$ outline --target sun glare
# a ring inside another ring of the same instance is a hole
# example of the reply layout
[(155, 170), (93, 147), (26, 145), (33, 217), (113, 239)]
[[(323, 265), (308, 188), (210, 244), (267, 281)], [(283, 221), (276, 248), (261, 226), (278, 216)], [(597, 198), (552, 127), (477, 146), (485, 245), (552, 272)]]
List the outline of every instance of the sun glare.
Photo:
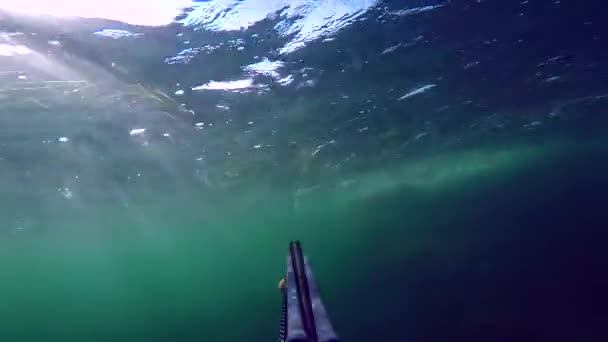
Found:
[(101, 1), (83, 0), (22, 0), (18, 1), (12, 0), (0, 0), (0, 9), (16, 12), (35, 15), (48, 15), (62, 17), (73, 17), (102, 18), (116, 20), (131, 24), (155, 26), (168, 24), (172, 22), (175, 17), (180, 14), (181, 9), (191, 6), (193, 2), (192, 0), (108, 0)]

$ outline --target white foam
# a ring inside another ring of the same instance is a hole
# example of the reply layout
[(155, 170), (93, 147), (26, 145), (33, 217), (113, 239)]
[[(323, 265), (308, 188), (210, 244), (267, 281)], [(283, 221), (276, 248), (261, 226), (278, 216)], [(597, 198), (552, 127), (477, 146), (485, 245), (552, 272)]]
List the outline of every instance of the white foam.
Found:
[(399, 44), (396, 44), (387, 48), (382, 51), (382, 54), (387, 54), (395, 51), (403, 45), (402, 43), (397, 43)]
[(192, 88), (192, 90), (237, 90), (249, 88), (253, 86), (253, 79), (241, 79), (243, 80), (227, 81), (211, 81), (205, 84), (198, 86)]
[(140, 33), (133, 33), (129, 31), (124, 30), (112, 29), (104, 29), (93, 33), (96, 35), (103, 37), (108, 37), (113, 39), (117, 39), (121, 38), (130, 37), (142, 36), (144, 34)]
[(278, 83), (283, 86), (286, 86), (290, 84), (294, 81), (294, 79), (293, 75), (289, 75), (285, 77), (278, 80), (277, 79), (277, 83)]
[(217, 0), (196, 3), (192, 12), (180, 22), (186, 25), (210, 30), (223, 31), (241, 30), (268, 18), (277, 18), (276, 14), (279, 13), (280, 22), (274, 27), (282, 36), (294, 36), (278, 51), (283, 54), (292, 52), (304, 46), (310, 41), (329, 36), (337, 32), (350, 24), (379, 2), (378, 0), (328, 0), (320, 1), (298, 0)]
[(422, 6), (413, 8), (405, 9), (393, 12), (389, 13), (397, 16), (402, 16), (413, 15), (421, 13), (426, 12), (439, 8), (443, 7), (445, 5), (430, 5), (428, 6)]
[(267, 58), (264, 58), (263, 60), (257, 63), (251, 64), (243, 67), (243, 70), (251, 73), (269, 76), (275, 78), (280, 78), (280, 74), (276, 71), (284, 66), (284, 62), (278, 61), (271, 61)]
[(140, 136), (144, 134), (146, 130), (145, 128), (139, 128), (135, 129), (132, 129), (129, 133), (130, 136)]
[(417, 95), (421, 94), (436, 86), (436, 84), (428, 84), (413, 90), (400, 97), (398, 100), (403, 100), (411, 97)]

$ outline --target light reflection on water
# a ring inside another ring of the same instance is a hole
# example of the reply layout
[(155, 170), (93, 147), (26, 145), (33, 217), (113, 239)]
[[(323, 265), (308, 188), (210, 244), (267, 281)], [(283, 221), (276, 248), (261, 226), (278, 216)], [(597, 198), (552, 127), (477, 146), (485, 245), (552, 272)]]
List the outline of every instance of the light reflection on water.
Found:
[(131, 0), (127, 1), (115, 0), (98, 1), (94, 0), (58, 0), (54, 1), (38, 0), (25, 0), (21, 1), (3, 0), (0, 3), (0, 8), (16, 12), (35, 15), (49, 15), (63, 17), (72, 17), (101, 18), (110, 19), (138, 25), (164, 25), (173, 21), (175, 17), (181, 13), (182, 9), (191, 6), (193, 2), (192, 0), (173, 0), (169, 1), (161, 0)]

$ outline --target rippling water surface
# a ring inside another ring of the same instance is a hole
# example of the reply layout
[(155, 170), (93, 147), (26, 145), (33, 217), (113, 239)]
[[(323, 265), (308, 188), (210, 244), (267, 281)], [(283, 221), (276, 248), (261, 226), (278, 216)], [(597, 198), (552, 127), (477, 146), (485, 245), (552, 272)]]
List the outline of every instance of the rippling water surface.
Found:
[(265, 341), (277, 339), (280, 300), (276, 285), (283, 272), (287, 241), (299, 238), (312, 261), (334, 324), (344, 341), (483, 341), (606, 340), (606, 251), (607, 132), (608, 76), (605, 20), (601, 1), (533, 1), (213, 0), (209, 1), (89, 2), (0, 2), (0, 307), (0, 339), (10, 341)]

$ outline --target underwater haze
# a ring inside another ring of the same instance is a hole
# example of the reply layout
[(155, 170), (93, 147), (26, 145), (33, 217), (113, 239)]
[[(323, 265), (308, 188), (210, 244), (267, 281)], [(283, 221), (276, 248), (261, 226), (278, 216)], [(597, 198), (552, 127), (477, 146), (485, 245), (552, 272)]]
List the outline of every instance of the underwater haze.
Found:
[(0, 337), (1, 341), (277, 341), (282, 300), (276, 283), (284, 276), (288, 241), (299, 239), (312, 265), (333, 324), (342, 341), (607, 341), (608, 237), (608, 55), (605, 4), (599, 1), (549, 0), (509, 1), (487, 0), (267, 0), (121, 2), (80, 1), (0, 3)]

